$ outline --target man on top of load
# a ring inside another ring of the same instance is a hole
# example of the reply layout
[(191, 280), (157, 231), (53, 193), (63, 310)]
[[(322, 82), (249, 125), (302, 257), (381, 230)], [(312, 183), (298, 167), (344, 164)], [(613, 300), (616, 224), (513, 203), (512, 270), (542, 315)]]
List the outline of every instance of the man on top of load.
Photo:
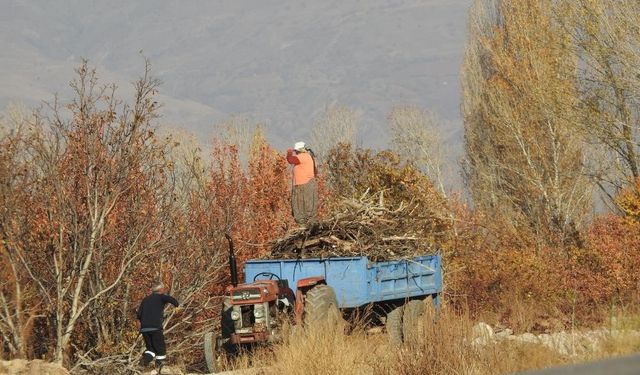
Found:
[(291, 202), (293, 215), (296, 222), (302, 226), (310, 224), (316, 220), (318, 201), (318, 191), (316, 178), (317, 170), (314, 158), (310, 149), (306, 146), (304, 142), (296, 142), (293, 149), (287, 149), (287, 159), (288, 163), (293, 165), (293, 185)]

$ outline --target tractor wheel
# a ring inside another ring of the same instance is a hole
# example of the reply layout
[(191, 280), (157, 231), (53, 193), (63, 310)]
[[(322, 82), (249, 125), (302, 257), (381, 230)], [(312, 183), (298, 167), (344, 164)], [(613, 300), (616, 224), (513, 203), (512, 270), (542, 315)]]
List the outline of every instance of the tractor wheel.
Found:
[(336, 322), (342, 319), (335, 293), (332, 287), (322, 284), (317, 285), (307, 292), (304, 304), (304, 318), (305, 324), (313, 324), (319, 322), (323, 322), (327, 321)]
[(403, 339), (406, 344), (414, 344), (418, 343), (421, 337), (424, 337), (425, 331), (425, 319), (424, 315), (426, 310), (425, 303), (431, 301), (416, 300), (412, 300), (405, 304), (404, 307), (403, 320), (402, 325)]
[(226, 358), (226, 351), (222, 347), (222, 338), (212, 332), (207, 332), (204, 337), (204, 350), (205, 358), (208, 370), (211, 373), (216, 373), (221, 371)]
[(237, 348), (229, 340), (235, 329), (234, 322), (231, 318), (232, 307), (230, 297), (225, 297), (223, 301), (221, 313), (221, 335), (214, 334), (214, 332), (209, 332), (204, 335), (204, 351), (206, 363), (210, 373), (215, 373), (221, 370), (222, 366), (226, 359), (227, 355), (234, 354)]
[(385, 324), (386, 330), (389, 336), (390, 343), (395, 346), (400, 346), (403, 342), (403, 327), (402, 322), (404, 310), (404, 306), (399, 306), (394, 309), (387, 314)]

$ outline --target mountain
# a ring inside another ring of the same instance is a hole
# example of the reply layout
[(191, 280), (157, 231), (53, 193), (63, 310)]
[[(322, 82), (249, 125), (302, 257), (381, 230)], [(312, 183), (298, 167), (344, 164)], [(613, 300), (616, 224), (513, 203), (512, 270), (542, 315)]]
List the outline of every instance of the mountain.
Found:
[(329, 104), (337, 103), (359, 110), (362, 122), (358, 140), (364, 146), (384, 146), (387, 140), (385, 116), (395, 104), (413, 104), (433, 110), (448, 121), (445, 131), (451, 164), (461, 155), (462, 129), (459, 112), (459, 69), (464, 47), (467, 12), (471, 0), (334, 0), (312, 1), (256, 0), (222, 1), (102, 1), (82, 0), (60, 1), (32, 1), (8, 0), (2, 2), (0, 17), (0, 109), (13, 101), (36, 105), (58, 93), (62, 99), (72, 96), (68, 84), (82, 57), (96, 66), (102, 82), (117, 82), (124, 92), (142, 71), (144, 64), (142, 55), (150, 59), (154, 74), (163, 81), (160, 100), (163, 104), (163, 125), (188, 129), (207, 140), (214, 130), (214, 124), (233, 114), (241, 114), (265, 125), (270, 139), (278, 148), (307, 137), (311, 126)]

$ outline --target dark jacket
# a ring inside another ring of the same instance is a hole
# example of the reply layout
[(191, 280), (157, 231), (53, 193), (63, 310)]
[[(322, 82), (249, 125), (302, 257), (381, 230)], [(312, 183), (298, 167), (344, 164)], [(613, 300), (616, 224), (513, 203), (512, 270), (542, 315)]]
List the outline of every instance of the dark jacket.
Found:
[(166, 294), (152, 293), (143, 299), (137, 312), (137, 319), (141, 322), (140, 326), (141, 330), (162, 330), (163, 328), (164, 310), (165, 304), (170, 303), (177, 308), (179, 304), (177, 300), (171, 296)]

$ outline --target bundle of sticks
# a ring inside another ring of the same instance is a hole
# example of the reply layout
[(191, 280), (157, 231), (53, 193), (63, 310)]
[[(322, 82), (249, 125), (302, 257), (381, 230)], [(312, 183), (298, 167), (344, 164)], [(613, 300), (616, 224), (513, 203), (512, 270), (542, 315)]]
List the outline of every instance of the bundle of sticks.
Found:
[(384, 203), (384, 194), (382, 192), (373, 197), (367, 193), (358, 199), (348, 199), (343, 201), (335, 214), (328, 218), (305, 227), (294, 230), (271, 244), (271, 252), (265, 256), (271, 259), (320, 258), (354, 256), (365, 256), (374, 261), (401, 259), (435, 252), (435, 246), (424, 236), (416, 222), (414, 212), (418, 207), (402, 203), (395, 207), (386, 207)]

